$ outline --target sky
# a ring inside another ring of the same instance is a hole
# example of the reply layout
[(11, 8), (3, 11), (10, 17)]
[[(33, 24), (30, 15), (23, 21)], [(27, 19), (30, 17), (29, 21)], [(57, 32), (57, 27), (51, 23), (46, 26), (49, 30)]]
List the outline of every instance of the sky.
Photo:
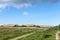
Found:
[(45, 25), (56, 25), (60, 24), (60, 0), (0, 0), (0, 24), (32, 24)]

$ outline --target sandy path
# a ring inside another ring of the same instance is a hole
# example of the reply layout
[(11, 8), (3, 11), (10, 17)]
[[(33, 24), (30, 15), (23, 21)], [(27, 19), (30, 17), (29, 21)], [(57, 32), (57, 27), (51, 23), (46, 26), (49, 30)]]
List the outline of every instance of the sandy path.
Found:
[(15, 40), (23, 38), (33, 34), (34, 33), (30, 33), (28, 34), (27, 34), (20, 36), (10, 39), (8, 40)]

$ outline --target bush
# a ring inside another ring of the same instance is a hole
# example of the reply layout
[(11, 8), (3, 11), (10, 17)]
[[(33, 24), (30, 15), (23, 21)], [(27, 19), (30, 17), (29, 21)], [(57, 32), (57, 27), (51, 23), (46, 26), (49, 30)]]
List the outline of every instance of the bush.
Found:
[(47, 33), (44, 37), (44, 38), (48, 38), (52, 36), (53, 35), (47, 35)]
[(39, 26), (35, 26), (39, 28), (41, 27)]
[(22, 25), (21, 27), (28, 27), (26, 25)]
[(12, 27), (21, 27), (19, 25), (15, 25)]

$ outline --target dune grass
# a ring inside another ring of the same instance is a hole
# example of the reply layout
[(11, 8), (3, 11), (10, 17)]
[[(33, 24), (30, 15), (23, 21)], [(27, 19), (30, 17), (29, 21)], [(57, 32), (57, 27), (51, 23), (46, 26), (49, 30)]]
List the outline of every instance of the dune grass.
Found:
[(27, 37), (19, 39), (17, 40), (56, 40), (56, 32), (59, 31), (60, 31), (60, 28), (56, 27), (54, 27), (47, 30), (43, 31), (38, 31), (35, 33)]
[[(44, 28), (40, 28), (30, 27), (0, 27), (0, 40), (8, 40), (16, 37), (21, 36), (25, 34), (29, 34), (28, 33), (39, 31), (37, 30), (42, 31), (43, 29)], [(45, 27), (44, 31), (46, 29)]]

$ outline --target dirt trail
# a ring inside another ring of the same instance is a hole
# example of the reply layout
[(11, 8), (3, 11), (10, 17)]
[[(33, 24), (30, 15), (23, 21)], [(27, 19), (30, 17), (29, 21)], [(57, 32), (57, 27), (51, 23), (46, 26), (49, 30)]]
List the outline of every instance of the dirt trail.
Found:
[(28, 34), (27, 34), (20, 36), (10, 39), (8, 40), (15, 40), (23, 38), (33, 34), (34, 33), (30, 33)]
[(56, 34), (56, 40), (60, 40), (59, 36), (60, 32), (59, 30)]

